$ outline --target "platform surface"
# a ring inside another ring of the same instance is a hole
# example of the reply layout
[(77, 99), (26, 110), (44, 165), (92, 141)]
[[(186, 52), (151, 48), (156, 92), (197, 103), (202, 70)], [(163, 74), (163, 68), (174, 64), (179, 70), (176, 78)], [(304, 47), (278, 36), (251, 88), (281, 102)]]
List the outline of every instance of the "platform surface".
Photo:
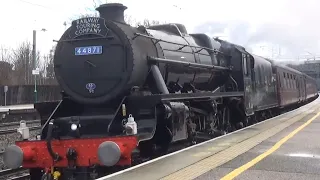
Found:
[(318, 99), (293, 111), (281, 115), (251, 126), (246, 128), (194, 146), (147, 162), (114, 174), (98, 179), (99, 180), (123, 180), (127, 179), (134, 180), (154, 180), (158, 179), (169, 180), (182, 180), (194, 179), (198, 180), (233, 179), (273, 179), (320, 179), (320, 142), (317, 136), (320, 136), (320, 97)]
[[(320, 174), (320, 115), (309, 124), (302, 129), (300, 128), (305, 123), (317, 114), (312, 112), (311, 114), (275, 135), (262, 142), (245, 153), (226, 163), (194, 179), (197, 180), (231, 179), (252, 180), (254, 179), (265, 180), (320, 180)], [(254, 158), (263, 155), (270, 149), (274, 149), (275, 144), (279, 142), (283, 138), (287, 139), (288, 135), (298, 128), (301, 130), (285, 142), (277, 149), (260, 161)], [(246, 165), (250, 161), (255, 164), (247, 169)], [(244, 172), (237, 172), (239, 168), (245, 168)], [(231, 172), (236, 172), (236, 174), (232, 176)]]
[(18, 105), (14, 105), (4, 106), (0, 106), (0, 112), (8, 112), (10, 110), (17, 110), (30, 109), (34, 109), (34, 104), (20, 104)]

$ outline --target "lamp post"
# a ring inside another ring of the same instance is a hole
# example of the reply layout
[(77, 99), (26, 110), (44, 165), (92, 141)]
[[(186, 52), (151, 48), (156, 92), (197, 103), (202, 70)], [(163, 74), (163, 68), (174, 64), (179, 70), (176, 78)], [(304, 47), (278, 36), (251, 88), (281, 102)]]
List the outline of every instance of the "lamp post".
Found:
[[(34, 68), (33, 66), (34, 70), (33, 68), (32, 73), (34, 76), (34, 90), (35, 104), (37, 101), (37, 87), (36, 76), (39, 75), (39, 69), (36, 64), (36, 30), (33, 30), (33, 48), (32, 52), (33, 60)], [(46, 31), (47, 31), (47, 30), (43, 28), (43, 29), (40, 30), (44, 32)]]

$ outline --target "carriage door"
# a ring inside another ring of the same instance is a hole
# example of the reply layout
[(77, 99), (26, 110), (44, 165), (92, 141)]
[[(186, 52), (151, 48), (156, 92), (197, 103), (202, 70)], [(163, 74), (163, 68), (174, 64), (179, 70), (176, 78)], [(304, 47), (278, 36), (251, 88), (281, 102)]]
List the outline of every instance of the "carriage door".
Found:
[(253, 59), (251, 59), (249, 55), (243, 53), (242, 56), (242, 65), (244, 81), (245, 104), (246, 110), (247, 115), (252, 115), (253, 113), (253, 106), (252, 102), (251, 97), (254, 91), (254, 84), (253, 86), (254, 81), (252, 80), (253, 68), (252, 63), (253, 65)]

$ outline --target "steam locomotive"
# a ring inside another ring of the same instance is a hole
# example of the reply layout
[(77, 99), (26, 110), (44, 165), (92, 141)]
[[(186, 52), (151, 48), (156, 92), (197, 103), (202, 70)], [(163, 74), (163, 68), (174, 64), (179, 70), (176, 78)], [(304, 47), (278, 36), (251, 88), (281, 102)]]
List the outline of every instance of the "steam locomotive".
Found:
[(57, 179), (78, 179), (83, 180), (92, 179), (102, 176), (109, 168), (121, 166), (130, 166), (133, 160), (132, 156), (137, 153), (142, 157), (152, 157), (158, 153), (166, 153), (174, 143), (184, 142), (192, 144), (224, 134), (273, 116), (306, 103), (318, 97), (315, 80), (304, 74), (285, 66), (279, 65), (271, 60), (248, 53), (243, 47), (223, 40), (211, 38), (204, 34), (188, 34), (183, 24), (169, 24), (155, 25), (147, 28), (143, 26), (133, 27), (125, 23), (123, 14), (126, 7), (117, 3), (109, 3), (97, 7), (101, 17), (88, 17), (75, 20), (58, 41), (54, 57), (55, 74), (62, 90), (62, 100), (57, 102), (41, 102), (34, 105), (41, 117), (42, 130), (36, 140), (28, 140), (27, 127), (22, 132), (22, 140), (7, 148), (4, 155), (4, 162), (10, 168), (22, 167), (30, 169), (31, 180), (43, 177), (53, 177)]

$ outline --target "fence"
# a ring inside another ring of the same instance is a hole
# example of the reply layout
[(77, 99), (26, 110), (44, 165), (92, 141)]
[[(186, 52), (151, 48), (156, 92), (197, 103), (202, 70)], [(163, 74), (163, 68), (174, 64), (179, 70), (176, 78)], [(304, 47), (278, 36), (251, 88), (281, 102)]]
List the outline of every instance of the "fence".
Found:
[[(6, 105), (27, 104), (33, 104), (35, 101), (34, 85), (18, 85), (16, 86), (8, 86), (8, 90), (6, 94)], [(55, 85), (38, 85), (37, 88), (37, 101), (39, 102), (52, 101), (60, 100), (61, 99), (61, 95), (60, 94), (61, 90), (59, 86)], [(4, 106), (5, 104), (5, 99), (4, 86), (0, 86), (0, 105)]]

